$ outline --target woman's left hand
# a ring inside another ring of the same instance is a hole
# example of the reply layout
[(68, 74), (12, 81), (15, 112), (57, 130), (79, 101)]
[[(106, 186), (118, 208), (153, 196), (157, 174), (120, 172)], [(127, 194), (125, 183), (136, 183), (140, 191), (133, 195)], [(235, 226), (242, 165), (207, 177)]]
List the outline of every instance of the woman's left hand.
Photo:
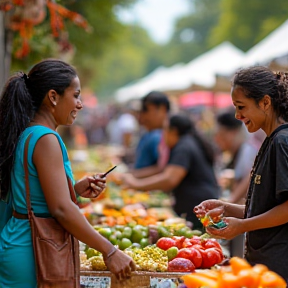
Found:
[(93, 176), (86, 176), (78, 181), (74, 186), (75, 191), (82, 197), (87, 198), (96, 198), (103, 192), (106, 187), (106, 177), (102, 178), (103, 174), (104, 173), (100, 173)]
[(229, 240), (232, 239), (240, 234), (244, 233), (242, 226), (243, 222), (243, 219), (241, 219), (230, 217), (224, 217), (223, 220), (226, 224), (227, 225), (225, 228), (219, 229), (211, 227), (206, 227), (206, 232), (216, 238), (225, 239)]
[(126, 173), (121, 175), (121, 183), (122, 181), (121, 187), (124, 189), (133, 188), (131, 189), (136, 188), (137, 184), (137, 178), (135, 178), (132, 174), (128, 173)]

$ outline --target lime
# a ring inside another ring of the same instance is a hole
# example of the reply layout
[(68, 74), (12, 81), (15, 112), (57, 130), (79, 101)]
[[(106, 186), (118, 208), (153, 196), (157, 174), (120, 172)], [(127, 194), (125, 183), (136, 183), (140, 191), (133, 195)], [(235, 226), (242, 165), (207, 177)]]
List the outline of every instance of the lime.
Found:
[(178, 248), (174, 246), (175, 247), (172, 247), (167, 250), (167, 254), (168, 260), (169, 261), (173, 259), (177, 256), (178, 252)]
[(132, 221), (127, 224), (128, 226), (132, 228), (136, 226), (137, 224), (137, 222), (132, 220)]
[(130, 238), (132, 234), (132, 228), (128, 227), (125, 227), (122, 233), (122, 237), (125, 238), (131, 239)]
[(177, 230), (176, 230), (174, 234), (176, 235), (174, 236), (185, 236), (188, 230), (189, 230), (191, 229), (187, 227), (183, 227), (181, 228)]
[(115, 229), (122, 232), (124, 230), (125, 226), (123, 225), (115, 225)]
[(140, 229), (137, 224), (132, 230), (132, 234), (131, 239), (133, 243), (140, 243), (141, 239), (144, 238), (143, 232), (141, 227)]
[(95, 256), (99, 256), (100, 254), (100, 252), (92, 248), (87, 248), (89, 249), (85, 251), (87, 252), (85, 252), (87, 256), (87, 260), (88, 259)]
[(147, 238), (148, 236), (149, 230), (147, 226), (142, 226), (142, 231), (143, 237)]
[(143, 238), (140, 240), (140, 244), (142, 248), (143, 248), (149, 245), (150, 244), (148, 238)]
[(193, 236), (200, 236), (204, 233), (202, 231), (198, 230), (192, 230), (193, 234)]
[(184, 233), (186, 234), (182, 236), (185, 236), (187, 238), (191, 238), (195, 235), (194, 234), (192, 230), (188, 230)]
[(141, 248), (141, 245), (138, 243), (131, 243), (133, 244), (129, 247), (133, 249), (134, 248)]
[(168, 229), (163, 226), (159, 226), (158, 229), (159, 236), (160, 238), (163, 237), (171, 237), (172, 235)]
[(123, 250), (131, 246), (132, 244), (131, 240), (130, 240), (126, 238), (123, 238), (119, 241), (118, 246), (119, 244), (119, 249), (122, 250)]
[(123, 238), (122, 235), (123, 234), (119, 231), (116, 231), (112, 234), (115, 235), (117, 239), (119, 239)]
[(111, 237), (112, 232), (111, 228), (100, 228), (98, 231), (101, 235), (108, 239), (109, 239), (110, 235)]
[(114, 245), (117, 245), (118, 243), (118, 239), (116, 235), (114, 234), (113, 234), (109, 237), (109, 241)]

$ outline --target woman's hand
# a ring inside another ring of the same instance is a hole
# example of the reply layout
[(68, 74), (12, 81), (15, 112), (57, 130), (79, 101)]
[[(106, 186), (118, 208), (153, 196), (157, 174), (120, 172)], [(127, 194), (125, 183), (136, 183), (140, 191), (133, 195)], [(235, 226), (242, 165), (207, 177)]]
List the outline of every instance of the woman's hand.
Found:
[(74, 186), (75, 191), (82, 197), (87, 198), (96, 198), (103, 192), (106, 187), (106, 177), (102, 178), (103, 174), (104, 173), (100, 173), (93, 176), (86, 176), (79, 180)]
[(225, 239), (229, 240), (232, 239), (237, 236), (247, 231), (244, 231), (243, 228), (243, 219), (241, 219), (230, 217), (225, 218), (225, 216), (222, 220), (228, 225), (226, 227), (221, 229), (217, 229), (212, 227), (206, 227), (206, 232), (216, 238)]
[(132, 189), (136, 189), (137, 185), (137, 178), (133, 176), (133, 175), (129, 173), (126, 173), (121, 175), (121, 187), (125, 189), (132, 188)]
[(194, 210), (193, 210), (197, 217), (198, 218), (202, 218), (205, 216), (210, 216), (211, 218), (214, 222), (218, 222), (222, 217), (225, 211), (225, 206), (223, 201), (212, 199), (210, 200), (206, 200), (202, 202), (198, 205), (194, 207)]
[(107, 259), (104, 259), (105, 263), (107, 267), (110, 271), (111, 273), (115, 274), (116, 278), (121, 281), (127, 279), (131, 277), (131, 272), (136, 270), (136, 266), (131, 257), (130, 257), (121, 251), (122, 250), (117, 249), (117, 251)]

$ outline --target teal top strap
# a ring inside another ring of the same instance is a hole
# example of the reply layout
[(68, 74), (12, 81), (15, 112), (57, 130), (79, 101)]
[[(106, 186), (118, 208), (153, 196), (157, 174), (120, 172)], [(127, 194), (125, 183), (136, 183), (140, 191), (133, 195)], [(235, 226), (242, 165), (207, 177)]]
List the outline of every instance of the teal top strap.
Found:
[(43, 191), (40, 184), (36, 168), (33, 162), (33, 153), (38, 140), (45, 135), (50, 134), (54, 134), (58, 139), (62, 152), (64, 167), (66, 174), (72, 181), (73, 185), (75, 183), (66, 147), (59, 134), (51, 129), (40, 125), (38, 126), (33, 126), (26, 128), (20, 137), (16, 148), (14, 165), (12, 170), (11, 179), (11, 189), (13, 196), (13, 208), (20, 213), (27, 214), (25, 186), (25, 174), (23, 165), (24, 153), (24, 149), (27, 138), (32, 132), (32, 136), (30, 140), (28, 151), (28, 158), (29, 180), (31, 197), (31, 203), (34, 213), (42, 213), (47, 214), (49, 212)]

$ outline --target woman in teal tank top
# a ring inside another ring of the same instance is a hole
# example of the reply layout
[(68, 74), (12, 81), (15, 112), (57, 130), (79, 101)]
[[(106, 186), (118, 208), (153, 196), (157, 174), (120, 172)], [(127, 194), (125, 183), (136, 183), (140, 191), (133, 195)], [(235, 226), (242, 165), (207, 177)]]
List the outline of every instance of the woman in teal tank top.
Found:
[(9, 79), (3, 91), (0, 103), (0, 242), (0, 288), (32, 288), (37, 287), (36, 272), (29, 220), (12, 216), (9, 207), (5, 202), (8, 198), (15, 211), (21, 214), (27, 214), (25, 183), (25, 176), (23, 166), (24, 148), (27, 137), (32, 134), (28, 149), (28, 164), (31, 206), (35, 214), (41, 214), (41, 217), (54, 217), (64, 228), (78, 239), (103, 254), (108, 269), (120, 279), (128, 278), (135, 267), (133, 260), (116, 248), (107, 240), (94, 230), (81, 213), (77, 206), (71, 200), (66, 176), (73, 180), (75, 192), (84, 197), (97, 197), (105, 187), (106, 178), (101, 178), (101, 174), (91, 177), (85, 177), (75, 184), (65, 146), (56, 130), (59, 125), (71, 125), (82, 108), (82, 103), (80, 97), (80, 81), (73, 67), (60, 60), (48, 59), (36, 64), (28, 74), (18, 73)]

